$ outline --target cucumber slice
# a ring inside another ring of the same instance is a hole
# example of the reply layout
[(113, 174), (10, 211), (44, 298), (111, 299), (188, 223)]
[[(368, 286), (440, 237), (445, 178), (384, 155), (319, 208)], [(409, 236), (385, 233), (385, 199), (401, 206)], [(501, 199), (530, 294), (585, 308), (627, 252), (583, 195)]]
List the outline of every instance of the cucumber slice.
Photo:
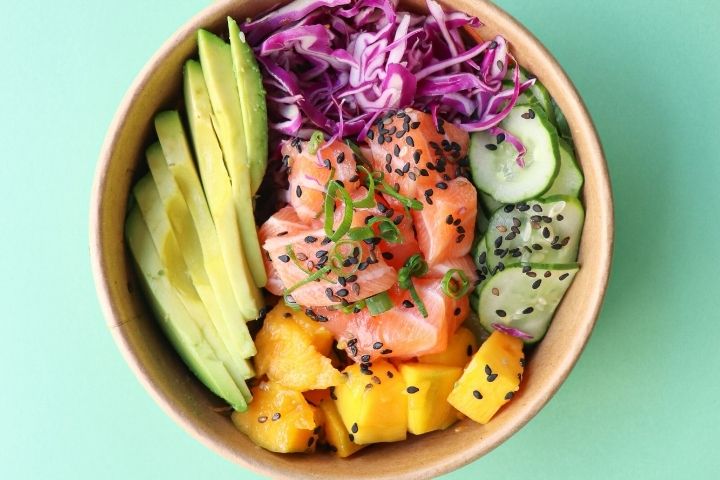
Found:
[[(535, 83), (518, 97), (516, 104), (530, 103), (537, 103), (546, 113), (551, 123), (555, 124), (555, 117), (553, 100), (548, 91), (540, 81), (535, 77)], [(519, 77), (521, 84), (534, 76), (522, 67)], [(512, 73), (508, 71), (508, 76), (502, 83), (505, 88), (513, 87), (513, 83), (511, 79)]]
[[(215, 325), (222, 321), (220, 309), (213, 294), (204, 298), (211, 306), (206, 306), (196, 290), (171, 225), (152, 177), (148, 174), (135, 185), (133, 194), (158, 254), (168, 281), (187, 311), (203, 333), (218, 359), (222, 361), (247, 400), (251, 398), (250, 392), (243, 380), (255, 376), (250, 361), (231, 354), (225, 339), (221, 338)], [(214, 316), (214, 320), (210, 315), (210, 311)]]
[(577, 164), (571, 148), (565, 139), (559, 138), (560, 158), (560, 168), (557, 176), (551, 187), (542, 195), (546, 197), (557, 195), (579, 196), (584, 180), (582, 172)]
[(214, 393), (224, 399), (236, 410), (243, 411), (247, 409), (246, 397), (228, 372), (224, 364), (218, 360), (203, 333), (194, 322), (190, 314), (179, 299), (164, 272), (164, 266), (152, 241), (150, 232), (136, 205), (131, 210), (126, 221), (125, 235), (144, 289), (161, 327), (172, 344), (191, 371)]
[(526, 148), (525, 163), (523, 168), (516, 163), (517, 151), (509, 142), (501, 141), (486, 131), (473, 133), (471, 137), (469, 156), (471, 170), (474, 183), (480, 190), (491, 195), (495, 200), (505, 203), (519, 202), (539, 196), (550, 187), (557, 174), (559, 166), (559, 149), (556, 129), (549, 121), (545, 113), (530, 105), (519, 105), (514, 107), (506, 118), (500, 123), (500, 127), (519, 139)]
[(482, 237), (487, 230), (489, 220), (488, 215), (484, 212), (482, 208), (478, 208), (477, 210), (475, 226), (475, 232), (476, 238)]
[(510, 204), (496, 212), (491, 219), (486, 237), (487, 261), (492, 273), (499, 267), (517, 263), (551, 263), (564, 264), (576, 261), (579, 242), (584, 221), (584, 208), (577, 198), (566, 196), (555, 196), (540, 200), (536, 200), (515, 205)]
[(538, 342), (545, 335), (554, 313), (565, 292), (572, 282), (579, 268), (577, 264), (558, 265), (531, 264), (527, 265), (513, 265), (494, 275), (483, 286), (479, 296), (477, 311), (484, 328), (491, 330), (500, 329), (523, 338), (524, 342), (529, 344)]
[(496, 200), (490, 195), (484, 192), (480, 191), (479, 192), (480, 203), (485, 214), (491, 216), (500, 208), (504, 206), (505, 204)]
[(573, 143), (570, 128), (566, 118), (564, 114), (557, 104), (553, 98), (552, 100), (553, 109), (555, 120), (554, 122), (557, 127), (558, 133), (560, 137), (565, 139), (570, 145), (572, 147)]

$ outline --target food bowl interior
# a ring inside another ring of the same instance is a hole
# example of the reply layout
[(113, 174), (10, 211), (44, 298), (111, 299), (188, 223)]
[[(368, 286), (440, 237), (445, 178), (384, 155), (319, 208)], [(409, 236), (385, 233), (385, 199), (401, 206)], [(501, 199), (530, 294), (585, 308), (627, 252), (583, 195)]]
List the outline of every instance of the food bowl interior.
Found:
[[(223, 402), (212, 394), (191, 374), (163, 336), (144, 299), (125, 245), (123, 231), (130, 189), (137, 176), (145, 172), (144, 151), (152, 139), (153, 115), (163, 109), (179, 107), (184, 61), (197, 55), (195, 31), (200, 27), (224, 33), (226, 15), (241, 19), (257, 15), (277, 3), (272, 0), (240, 0), (215, 3), (197, 16), (172, 37), (146, 66), (125, 98), (110, 129), (97, 170), (91, 214), (91, 248), (95, 278), (106, 318), (123, 354), (149, 392), (165, 411), (198, 439), (227, 458), (269, 476), (295, 478), (420, 478), (436, 476), (465, 464), (491, 450), (528, 421), (546, 403), (566, 377), (588, 339), (604, 295), (612, 251), (612, 202), (605, 164), (593, 125), (574, 87), (548, 52), (518, 23), (491, 3), (477, 0), (444, 1), (445, 8), (462, 11), (480, 18), (485, 25), (477, 31), (485, 39), (500, 33), (507, 38), (518, 61), (536, 75), (552, 94), (568, 119), (576, 145), (578, 159), (585, 174), (584, 198), (587, 214), (579, 257), (582, 267), (555, 316), (547, 336), (533, 352), (519, 394), (485, 426), (465, 420), (446, 430), (417, 437), (410, 435), (406, 442), (372, 446), (345, 460), (331, 455), (279, 455), (263, 450), (234, 428)], [(401, 1), (410, 10), (425, 11), (424, 0)]]

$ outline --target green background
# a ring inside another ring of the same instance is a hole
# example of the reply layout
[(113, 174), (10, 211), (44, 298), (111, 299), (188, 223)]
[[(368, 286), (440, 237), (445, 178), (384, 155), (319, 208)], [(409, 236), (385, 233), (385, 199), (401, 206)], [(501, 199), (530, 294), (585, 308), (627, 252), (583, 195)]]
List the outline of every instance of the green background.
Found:
[[(720, 304), (717, 206), (720, 198), (719, 2), (714, 0), (606, 0), (601, 2), (502, 0), (498, 3), (528, 26), (560, 60), (584, 97), (604, 143), (614, 188), (617, 220), (615, 259), (606, 303), (588, 347), (564, 386), (535, 419), (496, 451), (447, 477), (562, 479), (720, 478), (720, 395), (718, 343)], [(0, 400), (0, 478), (247, 479), (258, 477), (225, 461), (195, 441), (161, 412), (125, 365), (104, 324), (91, 279), (88, 254), (88, 206), (95, 161), (115, 109), (139, 69), (169, 35), (209, 1), (130, 0), (110, 2), (43, 1), (14, 3), (0, 14), (0, 178), (4, 183), (0, 221), (2, 334)]]

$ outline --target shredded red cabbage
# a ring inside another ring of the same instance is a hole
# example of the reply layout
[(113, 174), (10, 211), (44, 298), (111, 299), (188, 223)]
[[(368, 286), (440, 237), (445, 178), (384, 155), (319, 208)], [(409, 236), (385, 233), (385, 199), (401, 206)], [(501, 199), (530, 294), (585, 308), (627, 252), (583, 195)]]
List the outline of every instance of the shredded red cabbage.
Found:
[(492, 328), (508, 335), (518, 338), (529, 340), (533, 339), (534, 337), (526, 333), (521, 330), (506, 326), (502, 324), (498, 323), (492, 323)]
[[(397, 10), (397, 0), (296, 0), (262, 17), (243, 25), (242, 29), (257, 54), (264, 73), (271, 128), (285, 136), (306, 136), (316, 128), (336, 137), (357, 136), (361, 141), (372, 122), (382, 111), (410, 107), (430, 112), (471, 132), (495, 128), (513, 107), (519, 95), (533, 84), (534, 80), (520, 82), (519, 69), (503, 37), (477, 44), (466, 42), (467, 29), (481, 27), (479, 19), (458, 12), (446, 13), (436, 0), (426, 0), (430, 15), (420, 15)], [(506, 140), (518, 149), (518, 163), (522, 165), (524, 150), (520, 142), (505, 133), (495, 129), (492, 134), (504, 133)], [(505, 78), (512, 79), (512, 87), (502, 86)]]

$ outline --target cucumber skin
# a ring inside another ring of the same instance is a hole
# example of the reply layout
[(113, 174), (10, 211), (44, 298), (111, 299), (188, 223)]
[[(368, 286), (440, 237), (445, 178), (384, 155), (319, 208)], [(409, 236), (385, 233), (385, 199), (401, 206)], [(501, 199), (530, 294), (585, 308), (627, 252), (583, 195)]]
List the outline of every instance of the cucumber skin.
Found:
[[(555, 168), (554, 172), (549, 178), (548, 182), (541, 191), (530, 196), (501, 203), (518, 203), (541, 197), (553, 184), (559, 172), (560, 163), (559, 138), (556, 128), (548, 118), (546, 113), (542, 107), (536, 102), (527, 102), (516, 104), (513, 108), (522, 107), (527, 107), (533, 109), (537, 118), (548, 131), (555, 161)], [(473, 167), (474, 163), (471, 159), (470, 166), (472, 181), (475, 187), (481, 192), (493, 198), (492, 194), (484, 190), (480, 185), (476, 177), (478, 174)], [(475, 143), (471, 139), (468, 152), (468, 157), (472, 159)]]
[[(486, 324), (480, 312), (480, 304), (483, 294), (493, 294), (490, 292), (488, 293), (493, 277), (490, 277), (487, 281), (483, 282), (476, 290), (473, 295), (476, 295), (476, 301), (473, 305), (473, 309), (477, 314), (480, 319), (480, 322), (483, 328), (491, 332), (494, 331), (490, 324)], [(576, 275), (580, 268), (579, 263), (557, 264), (534, 263), (536, 264), (530, 264), (534, 270), (546, 270), (561, 271), (565, 270), (570, 271), (574, 270)], [(541, 341), (547, 333), (554, 317), (556, 309), (562, 301), (567, 290), (566, 289), (559, 301), (553, 313), (543, 334), (535, 338), (522, 340), (527, 345), (532, 345)], [(508, 265), (502, 270), (522, 268), (524, 265), (520, 263)], [(574, 276), (572, 281), (567, 285), (568, 289), (574, 280)]]

